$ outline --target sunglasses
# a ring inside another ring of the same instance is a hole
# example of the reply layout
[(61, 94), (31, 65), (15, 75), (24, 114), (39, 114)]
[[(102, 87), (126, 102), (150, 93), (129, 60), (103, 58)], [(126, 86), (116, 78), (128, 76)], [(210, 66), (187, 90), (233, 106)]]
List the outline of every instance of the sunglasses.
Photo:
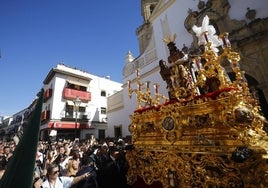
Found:
[(57, 174), (58, 172), (59, 174), (59, 170), (52, 172), (53, 175)]

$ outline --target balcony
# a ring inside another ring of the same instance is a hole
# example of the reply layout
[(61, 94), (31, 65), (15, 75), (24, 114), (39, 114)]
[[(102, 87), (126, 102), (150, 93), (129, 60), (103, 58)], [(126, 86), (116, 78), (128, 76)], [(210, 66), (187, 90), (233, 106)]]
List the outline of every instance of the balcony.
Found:
[(80, 99), (81, 100), (86, 102), (91, 101), (91, 93), (86, 91), (82, 91), (68, 88), (64, 88), (63, 93), (63, 98), (66, 99), (73, 100), (77, 98), (75, 97), (79, 97)]
[[(64, 121), (75, 121), (75, 112), (70, 111), (70, 112), (63, 111), (61, 115), (61, 120)], [(78, 114), (77, 118), (78, 122), (89, 122), (91, 118), (91, 117), (90, 113), (86, 112), (78, 112)]]
[(47, 101), (50, 97), (51, 99), (52, 93), (52, 89), (50, 88), (46, 90), (44, 94), (44, 101)]
[(41, 117), (41, 122), (48, 120), (49, 120), (50, 116), (50, 111), (48, 110), (44, 111), (43, 110)]

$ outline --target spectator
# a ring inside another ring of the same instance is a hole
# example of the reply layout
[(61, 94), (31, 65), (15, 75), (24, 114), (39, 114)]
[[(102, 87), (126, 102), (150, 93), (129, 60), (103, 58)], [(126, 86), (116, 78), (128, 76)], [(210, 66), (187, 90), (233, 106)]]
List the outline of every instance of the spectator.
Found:
[(66, 176), (70, 177), (74, 177), (78, 171), (79, 169), (79, 161), (74, 159), (70, 159), (67, 164), (66, 171)]
[(4, 151), (4, 155), (6, 159), (6, 161), (10, 161), (9, 160), (12, 156), (13, 154), (11, 150), (9, 145), (5, 145), (7, 146), (4, 146), (3, 153)]
[(7, 163), (7, 162), (4, 152), (4, 148), (3, 150), (4, 146), (1, 145), (0, 148), (0, 168), (4, 169), (6, 167)]
[(63, 176), (59, 177), (59, 166), (54, 163), (47, 165), (47, 180), (42, 183), (42, 187), (45, 188), (69, 188), (73, 185), (86, 178), (90, 175), (89, 173), (85, 173), (79, 176), (75, 177), (69, 177)]
[(101, 175), (99, 183), (101, 184), (100, 188), (105, 188), (116, 187), (125, 188), (129, 187), (127, 184), (126, 175), (125, 177), (124, 170), (119, 166), (118, 161), (118, 159), (120, 155), (119, 150), (115, 147), (111, 147), (109, 150), (109, 156), (108, 160), (104, 163), (103, 167), (101, 170)]
[(36, 160), (35, 164), (34, 173), (35, 173), (37, 177), (42, 177), (43, 175), (43, 173), (42, 164), (40, 160)]
[(56, 159), (57, 156), (55, 155), (54, 151), (52, 151), (48, 150), (46, 159), (45, 163), (45, 167), (48, 163), (49, 164), (53, 163)]
[(98, 188), (97, 176), (96, 169), (94, 167), (94, 162), (92, 158), (90, 157), (85, 157), (87, 158), (82, 161), (84, 162), (81, 169), (77, 172), (76, 176), (79, 176), (85, 173), (90, 173), (90, 176), (87, 178), (83, 180), (76, 184), (73, 188)]
[(37, 178), (34, 178), (33, 184), (33, 188), (42, 188), (42, 184), (43, 182), (42, 178), (38, 177), (35, 177)]
[(5, 167), (0, 166), (0, 181), (5, 172)]
[(66, 156), (70, 155), (71, 149), (73, 147), (69, 146), (70, 145), (66, 142), (62, 145), (64, 146), (65, 154)]
[[(88, 186), (102, 188), (111, 187), (119, 187), (121, 188), (128, 187), (126, 183), (126, 173), (128, 168), (126, 159), (125, 158), (125, 140), (114, 141), (117, 139), (111, 138), (101, 141), (88, 142), (90, 140), (84, 140), (76, 141), (73, 145), (71, 140), (65, 140), (61, 143), (56, 141), (50, 144), (50, 142), (40, 141), (37, 147), (35, 173), (34, 181), (35, 180), (33, 187), (41, 188), (50, 185), (42, 177), (48, 177), (52, 183), (50, 187), (52, 188), (52, 185), (61, 184), (62, 187), (65, 182), (63, 179), (68, 178), (66, 172), (67, 163), (70, 162), (69, 166), (76, 170), (72, 170), (67, 174), (72, 177), (76, 181), (71, 181), (72, 186), (76, 188), (84, 186)], [(4, 171), (8, 162), (5, 156), (12, 157), (12, 152), (10, 147), (13, 143), (13, 141), (8, 142), (0, 140), (0, 178)], [(76, 185), (73, 184), (77, 182), (75, 178), (85, 172), (91, 172), (90, 177)], [(56, 164), (57, 169), (60, 169), (60, 173), (56, 173), (57, 177), (51, 175), (52, 171), (48, 172), (47, 171), (52, 164)], [(102, 187), (101, 183), (105, 181), (104, 186), (107, 187)], [(115, 162), (117, 166), (113, 166)], [(61, 183), (59, 179), (63, 180)], [(68, 185), (69, 187), (70, 181)]]
[(65, 156), (66, 156), (65, 151), (66, 153), (65, 148), (62, 144), (60, 147), (59, 145), (59, 154), (61, 154)]

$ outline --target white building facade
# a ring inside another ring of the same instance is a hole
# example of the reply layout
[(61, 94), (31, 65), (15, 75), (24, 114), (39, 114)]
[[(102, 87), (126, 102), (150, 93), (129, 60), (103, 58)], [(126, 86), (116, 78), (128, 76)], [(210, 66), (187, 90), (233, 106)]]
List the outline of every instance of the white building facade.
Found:
[[(166, 84), (161, 77), (160, 73), (159, 62), (161, 60), (167, 61), (169, 55), (169, 51), (163, 39), (169, 35), (172, 37), (175, 33), (177, 36), (175, 42), (178, 49), (190, 51), (198, 48), (197, 39), (192, 30), (193, 25), (201, 26), (203, 17), (208, 14), (212, 23), (217, 28), (217, 32), (229, 32), (229, 38), (233, 44), (236, 51), (240, 53), (243, 63), (241, 68), (248, 72), (247, 79), (252, 80), (252, 85), (263, 94), (261, 103), (263, 107), (267, 106), (268, 94), (268, 77), (262, 70), (268, 70), (267, 64), (264, 60), (267, 56), (267, 21), (268, 13), (266, 9), (268, 6), (268, 1), (260, 0), (224, 0), (214, 1), (210, 0), (206, 1), (188, 0), (141, 0), (141, 10), (144, 21), (136, 31), (139, 42), (140, 53), (137, 58), (133, 58), (130, 52), (127, 53), (123, 70), (123, 91), (115, 94), (108, 99), (109, 108), (108, 113), (108, 135), (112, 137), (115, 136), (120, 136), (124, 137), (130, 135), (128, 128), (130, 124), (130, 116), (137, 108), (136, 96), (135, 92), (131, 94), (131, 99), (129, 96), (129, 84), (132, 89), (137, 89), (136, 75), (137, 76), (136, 70), (139, 69), (140, 80), (146, 85), (146, 81), (150, 81), (151, 96), (154, 97), (154, 90), (153, 83), (159, 83), (158, 92), (168, 97), (166, 88)], [(243, 40), (245, 38), (252, 39), (250, 43)], [(263, 109), (267, 117), (267, 110)], [(121, 129), (121, 135), (117, 134)], [(261, 36), (259, 39), (255, 36)], [(258, 50), (255, 49), (258, 45)]]
[(63, 64), (59, 64), (54, 68), (52, 68), (44, 80), (44, 92), (45, 90), (40, 132), (41, 131), (40, 139), (48, 139), (51, 132), (57, 132), (57, 139), (65, 138), (64, 139), (68, 138), (72, 139), (76, 137), (82, 139), (88, 139), (92, 135), (96, 138), (103, 138), (107, 137), (107, 97), (114, 94), (122, 89), (122, 84), (111, 80), (109, 77), (99, 77), (78, 69), (67, 66)]

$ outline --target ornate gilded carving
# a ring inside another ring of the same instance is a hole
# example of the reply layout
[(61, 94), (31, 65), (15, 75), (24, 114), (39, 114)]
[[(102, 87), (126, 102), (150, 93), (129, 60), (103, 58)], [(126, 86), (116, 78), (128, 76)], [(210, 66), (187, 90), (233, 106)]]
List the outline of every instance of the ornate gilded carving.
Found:
[[(177, 50), (175, 54), (170, 54), (173, 65), (165, 67), (166, 74), (161, 74), (166, 83), (169, 93), (169, 97), (158, 94), (158, 83), (155, 84), (155, 97), (151, 97), (149, 82), (145, 82), (144, 88), (137, 69), (137, 89), (132, 89), (129, 81), (129, 94), (136, 93), (137, 97), (138, 107), (130, 117), (131, 121), (129, 129), (132, 134), (132, 141), (135, 149), (127, 151), (127, 158), (130, 167), (127, 175), (129, 184), (134, 183), (138, 177), (142, 178), (147, 185), (156, 182), (161, 182), (164, 187), (250, 187), (268, 187), (268, 171), (267, 160), (268, 138), (263, 129), (264, 118), (260, 114), (260, 107), (250, 92), (244, 74), (239, 65), (240, 55), (232, 51), (227, 32), (217, 37), (206, 17), (201, 28), (195, 26), (195, 30), (200, 43), (204, 49), (202, 54), (191, 57)], [(223, 58), (230, 63), (236, 78), (232, 83), (221, 64)], [(171, 41), (174, 48), (174, 41), (169, 36), (168, 45)], [(186, 74), (181, 75), (181, 68), (185, 68)], [(180, 53), (184, 54), (178, 58), (173, 58)], [(217, 51), (220, 45), (223, 51)], [(189, 83), (182, 81), (186, 78)], [(163, 65), (163, 60), (159, 65)], [(188, 79), (189, 75), (193, 79)], [(159, 98), (163, 99), (160, 103)]]

